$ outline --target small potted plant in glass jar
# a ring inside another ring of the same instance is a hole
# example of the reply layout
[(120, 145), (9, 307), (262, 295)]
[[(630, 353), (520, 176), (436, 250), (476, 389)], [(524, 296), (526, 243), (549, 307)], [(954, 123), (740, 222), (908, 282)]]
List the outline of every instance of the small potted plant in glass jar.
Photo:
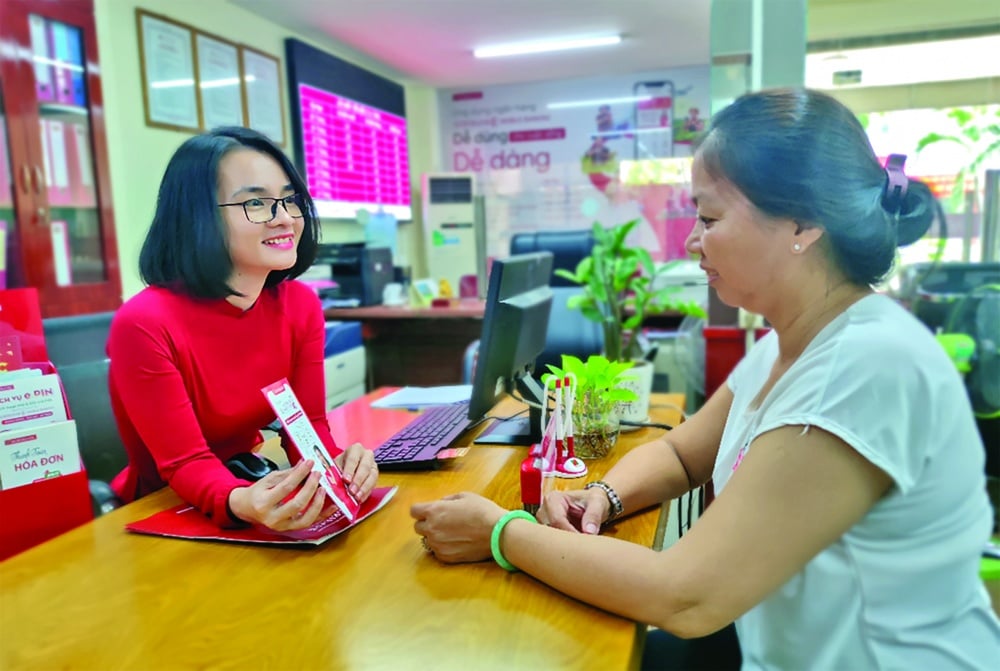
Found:
[(605, 457), (617, 441), (620, 428), (617, 403), (634, 401), (637, 397), (634, 391), (621, 385), (633, 379), (628, 373), (634, 363), (613, 361), (602, 355), (590, 355), (586, 361), (570, 355), (563, 355), (561, 359), (562, 367), (548, 365), (550, 372), (542, 375), (542, 381), (546, 384), (553, 378), (561, 379), (570, 378), (574, 390), (572, 416), (576, 457), (587, 459)]

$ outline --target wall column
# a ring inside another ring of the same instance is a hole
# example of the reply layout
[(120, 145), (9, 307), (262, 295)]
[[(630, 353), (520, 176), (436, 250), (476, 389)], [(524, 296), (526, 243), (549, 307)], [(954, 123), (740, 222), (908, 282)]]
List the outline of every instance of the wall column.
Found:
[[(807, 0), (713, 0), (710, 18), (710, 46), (711, 62), (710, 85), (711, 113), (715, 114), (745, 92), (768, 88), (801, 86), (804, 82), (806, 43), (806, 20)], [(714, 292), (709, 291), (709, 324), (714, 325), (737, 325), (737, 310), (719, 302)]]

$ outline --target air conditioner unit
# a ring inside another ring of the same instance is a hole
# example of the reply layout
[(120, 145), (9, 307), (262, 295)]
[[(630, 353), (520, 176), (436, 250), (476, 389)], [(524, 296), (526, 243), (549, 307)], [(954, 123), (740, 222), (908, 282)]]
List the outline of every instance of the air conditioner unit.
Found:
[(484, 240), (481, 217), (477, 216), (477, 199), (475, 195), (474, 175), (466, 173), (431, 173), (422, 175), (422, 207), (429, 276), (435, 281), (446, 280), (455, 296), (459, 294), (460, 278), (464, 275), (479, 275), (482, 264)]

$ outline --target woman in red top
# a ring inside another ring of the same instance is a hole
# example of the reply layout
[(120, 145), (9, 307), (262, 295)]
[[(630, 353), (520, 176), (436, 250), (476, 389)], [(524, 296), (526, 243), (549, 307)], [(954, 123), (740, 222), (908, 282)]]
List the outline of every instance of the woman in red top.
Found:
[(286, 377), (326, 448), (335, 457), (354, 496), (363, 501), (375, 486), (378, 472), (371, 452), (356, 443), (342, 453), (334, 443), (325, 419), (323, 362), (324, 320), (318, 296), (306, 286), (293, 280), (310, 266), (316, 254), (319, 225), (306, 185), (286, 155), (264, 136), (247, 128), (220, 128), (185, 141), (170, 160), (160, 187), (156, 212), (140, 255), (140, 273), (149, 286), (125, 303), (116, 314), (109, 333), (110, 393), (118, 427), (129, 456), (129, 465), (111, 484), (120, 498), (127, 502), (167, 485), (223, 527), (249, 523), (279, 530), (305, 529), (331, 510), (311, 464), (284, 440), (293, 468), (272, 472), (254, 483), (235, 477), (223, 463), (234, 455), (253, 450), (262, 440), (260, 430), (276, 419), (260, 389)]

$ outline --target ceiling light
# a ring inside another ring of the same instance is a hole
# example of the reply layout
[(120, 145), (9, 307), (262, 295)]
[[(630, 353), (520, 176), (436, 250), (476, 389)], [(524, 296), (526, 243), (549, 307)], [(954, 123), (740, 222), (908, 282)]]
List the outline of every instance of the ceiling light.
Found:
[(597, 37), (513, 43), (476, 48), (473, 53), (476, 58), (483, 58), (538, 53), (612, 45), (620, 43), (622, 38), (619, 34)]

